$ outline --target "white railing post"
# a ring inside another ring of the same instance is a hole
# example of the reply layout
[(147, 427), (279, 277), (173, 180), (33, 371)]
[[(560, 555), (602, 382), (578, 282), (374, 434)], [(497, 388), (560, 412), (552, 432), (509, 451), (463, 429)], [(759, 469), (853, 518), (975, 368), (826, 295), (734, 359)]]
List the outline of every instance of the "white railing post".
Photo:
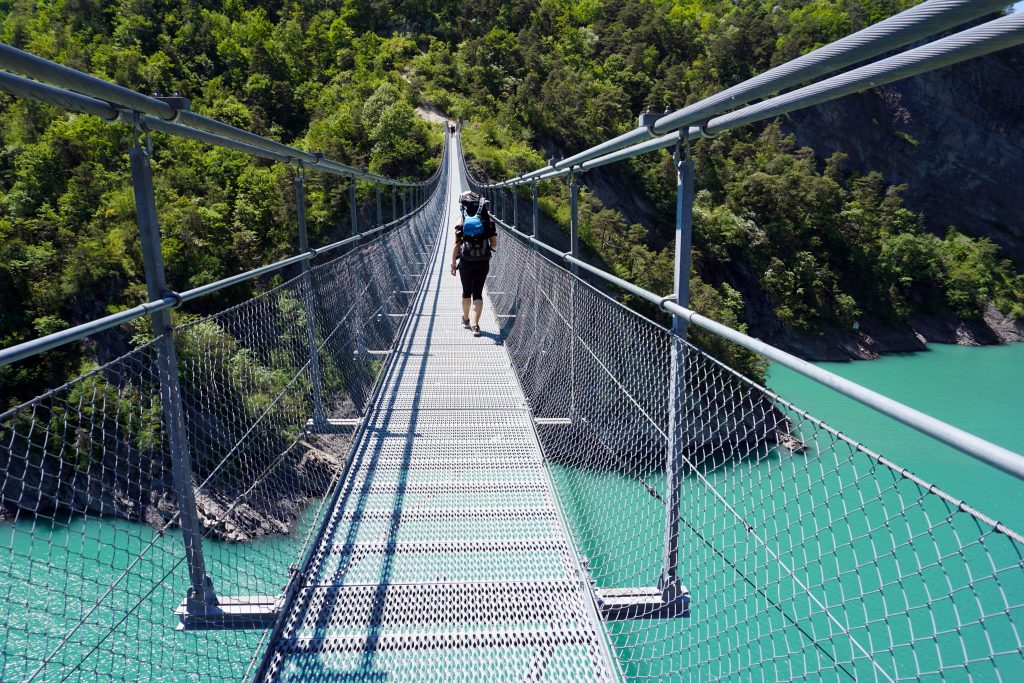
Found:
[(511, 194), (511, 198), (513, 207), (512, 216), (512, 228), (519, 230), (518, 211), (518, 199), (515, 186), (510, 189)]
[[(541, 266), (540, 261), (541, 256), (539, 248), (534, 244), (533, 246), (535, 263), (534, 272), (535, 283), (533, 309), (533, 317), (534, 321), (533, 328), (534, 335), (538, 334), (539, 316), (539, 306), (540, 298), (539, 291), (541, 274), (540, 269)], [(539, 240), (539, 221), (538, 198), (538, 188), (535, 180), (531, 185), (532, 193), (532, 235), (535, 240)]]
[(375, 187), (376, 220), (377, 226), (382, 226), (385, 222), (383, 218), (382, 205), (382, 190), (381, 186), (378, 182)]
[(360, 231), (358, 221), (358, 209), (356, 201), (356, 182), (354, 178), (351, 178), (349, 184), (348, 190), (350, 209), (351, 231), (351, 236), (356, 236), (360, 234)]
[[(314, 427), (321, 427), (326, 423), (327, 419), (322, 398), (322, 388), (319, 358), (315, 330), (315, 304), (312, 286), (310, 259), (306, 259), (301, 262), (303, 285), (305, 293), (305, 311), (307, 340), (310, 357), (310, 367), (313, 401), (313, 414), (312, 418)], [(297, 228), (300, 254), (307, 253), (309, 249), (305, 209), (304, 181), (305, 177), (303, 165), (300, 161), (293, 177), (295, 192)]]
[[(571, 266), (573, 276), (570, 291), (570, 396), (570, 420), (574, 423), (576, 419), (577, 367), (576, 341), (577, 337), (577, 279), (580, 271), (574, 261)], [(579, 225), (578, 206), (579, 190), (578, 175), (575, 170), (569, 174), (570, 203), (570, 248), (571, 256), (575, 259), (580, 259), (579, 238)]]

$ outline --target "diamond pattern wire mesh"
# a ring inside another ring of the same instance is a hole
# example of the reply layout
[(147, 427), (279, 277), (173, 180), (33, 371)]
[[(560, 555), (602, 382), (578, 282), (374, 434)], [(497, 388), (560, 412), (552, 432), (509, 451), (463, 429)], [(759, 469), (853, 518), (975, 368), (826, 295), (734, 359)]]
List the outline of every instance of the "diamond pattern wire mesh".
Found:
[[(151, 342), (47, 394), (0, 415), (0, 494), (0, 680), (240, 680), (263, 642), (264, 630), (175, 632), (177, 608), (189, 586), (158, 389), (156, 346)], [(445, 197), (439, 191), (424, 210), (402, 225), (228, 310), (175, 328), (179, 375), (207, 568), (219, 596), (278, 596), (290, 577), (289, 567), (301, 558), (350, 447), (351, 435), (309, 428), (315, 377), (311, 369), (306, 316), (312, 314), (322, 396), (328, 418), (360, 417), (419, 280)]]
[[(687, 343), (677, 342), (684, 388), (678, 410), (684, 457), (677, 548), (680, 578), (693, 595), (689, 619), (635, 618), (606, 624), (625, 676), (635, 680), (1024, 680), (1024, 575), (1023, 538), (830, 428)], [(665, 529), (666, 477), (672, 337), (669, 331), (621, 306), (505, 231), (488, 286), (505, 342), (535, 417), (560, 419), (537, 426), (563, 511), (598, 589), (658, 586)]]

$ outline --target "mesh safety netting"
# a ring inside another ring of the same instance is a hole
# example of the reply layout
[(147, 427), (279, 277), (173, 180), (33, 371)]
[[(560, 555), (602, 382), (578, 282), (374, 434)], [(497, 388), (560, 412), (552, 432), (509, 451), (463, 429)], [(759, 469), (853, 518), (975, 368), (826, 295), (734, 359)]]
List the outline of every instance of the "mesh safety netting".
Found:
[[(562, 508), (599, 595), (609, 589), (659, 586), (667, 527), (680, 575), (692, 598), (689, 618), (653, 618), (642, 611), (606, 624), (624, 675), (631, 679), (1019, 680), (1024, 674), (1020, 623), (1024, 617), (1024, 543), (1019, 535), (837, 431), (592, 287), (512, 233), (504, 232), (500, 257), (492, 265), (489, 289), (509, 353), (529, 401)], [(667, 520), (666, 450), (673, 434), (679, 441), (680, 505), (672, 525)], [(677, 358), (679, 381), (675, 416), (669, 414), (673, 352)]]
[[(179, 620), (174, 614), (190, 586), (160, 400), (156, 342), (149, 342), (69, 383), (0, 415), (2, 518), (0, 525), (0, 678), (4, 680), (237, 680), (242, 679), (265, 638), (265, 629), (176, 631)], [(179, 381), (207, 571), (219, 596), (279, 596), (305, 551), (352, 444), (353, 425), (362, 414), (422, 276), (444, 200), (441, 191), (422, 208), (387, 231), (236, 306), (207, 317), (183, 317), (174, 332)], [(342, 427), (312, 423), (318, 399), (321, 413)]]

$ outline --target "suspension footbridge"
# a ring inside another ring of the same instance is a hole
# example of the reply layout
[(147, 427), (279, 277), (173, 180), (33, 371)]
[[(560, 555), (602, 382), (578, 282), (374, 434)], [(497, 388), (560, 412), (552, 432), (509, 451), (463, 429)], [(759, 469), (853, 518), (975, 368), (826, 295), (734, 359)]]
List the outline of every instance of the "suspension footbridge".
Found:
[[(381, 391), (353, 454), (344, 483), (320, 540), (283, 610), (289, 616), (270, 640), (262, 677), (271, 680), (315, 680), (336, 671), (360, 675), (473, 680), (484, 667), (496, 677), (610, 679), (615, 667), (591, 593), (557, 504), (525, 397), (504, 346), (497, 318), (488, 304), (481, 319), (482, 337), (474, 337), (462, 326), (461, 288), (447, 270), (454, 232), (437, 231), (424, 278), (381, 379)], [(459, 157), (450, 153), (445, 160), (447, 181), (439, 190), (443, 229), (459, 220), (458, 196), (465, 186)]]
[[(0, 47), (0, 90), (132, 127), (136, 137), (128, 155), (149, 296), (143, 304), (0, 351), (0, 364), (18, 363), (84, 338), (102, 343), (133, 319), (150, 319), (152, 335), (109, 363), (0, 415), (1, 480), (0, 679), (5, 680), (691, 680), (1019, 680), (1024, 677), (1024, 537), (977, 508), (869, 448), (715, 359), (689, 340), (694, 326), (814, 379), (1015, 478), (1024, 478), (1023, 457), (802, 361), (687, 308), (694, 172), (689, 141), (1024, 42), (1024, 14), (982, 19), (1003, 3), (932, 0), (673, 113), (641, 115), (636, 130), (501, 183), (469, 175), (458, 135), (448, 135), (435, 173), (415, 183), (379, 176), (193, 113), (181, 99), (148, 97), (4, 45)], [(161, 135), (176, 135), (292, 167), (298, 254), (216, 282), (178, 292), (164, 275), (161, 234), (152, 175)], [(651, 293), (593, 266), (579, 252), (578, 193), (583, 172), (665, 148), (672, 150), (677, 181), (675, 288), (670, 293)], [(462, 328), (457, 281), (447, 271), (458, 192), (468, 187), (489, 196), (500, 226), (479, 339)], [(312, 173), (347, 185), (351, 236), (311, 248), (305, 229), (306, 187)], [(536, 183), (562, 176), (570, 185), (568, 252), (540, 240)], [(174, 319), (171, 312), (225, 288), (256, 281), (260, 293), (211, 315)], [(640, 315), (613, 298), (622, 290), (670, 315), (670, 327)]]

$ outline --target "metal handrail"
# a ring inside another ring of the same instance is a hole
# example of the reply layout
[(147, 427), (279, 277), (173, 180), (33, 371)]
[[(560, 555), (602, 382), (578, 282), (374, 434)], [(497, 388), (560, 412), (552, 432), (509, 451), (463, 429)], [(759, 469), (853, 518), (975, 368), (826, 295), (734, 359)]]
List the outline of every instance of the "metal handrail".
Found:
[[(799, 89), (711, 119), (703, 125), (687, 128), (686, 140), (716, 135), (724, 131), (832, 100), (878, 86), (1024, 43), (1024, 13), (1016, 13), (975, 27), (923, 46)], [(576, 168), (583, 171), (673, 146), (684, 138), (679, 130), (584, 162)], [(567, 175), (571, 168), (543, 173), (529, 183)], [(488, 187), (514, 186), (523, 183), (518, 178)]]
[[(705, 116), (846, 65), (893, 47), (894, 36), (906, 36), (914, 32), (941, 30), (943, 24), (954, 25), (1002, 7), (1005, 3), (926, 2), (926, 3), (688, 107), (566, 159), (518, 177), (490, 185), (475, 183), (483, 189), (509, 188), (585, 170), (752, 123), (948, 65), (1024, 43), (1024, 13), (1011, 14), (845, 73), (708, 120)], [(1024, 480), (1024, 457), (813, 365), (779, 349), (701, 315), (667, 297), (661, 297), (587, 263), (571, 253), (564, 254), (498, 220), (499, 224), (524, 240), (554, 253), (558, 260), (584, 270), (655, 305), (673, 315), (805, 376), (1000, 470)], [(678, 129), (655, 139), (654, 134), (674, 127)], [(678, 130), (703, 118), (703, 124)]]
[(278, 271), (288, 266), (310, 260), (327, 252), (365, 239), (368, 235), (386, 231), (404, 222), (422, 211), (425, 207), (421, 205), (408, 214), (392, 222), (328, 245), (201, 286), (180, 293), (170, 291), (161, 299), (137, 305), (122, 311), (9, 347), (0, 350), (0, 367), (4, 366), (53, 349), (160, 311), (174, 309), (185, 303), (237, 284)]
[(108, 121), (122, 120), (134, 124), (136, 114), (141, 115), (138, 122), (151, 129), (224, 147), (285, 163), (301, 162), (324, 172), (376, 183), (401, 187), (422, 187), (430, 181), (399, 181), (325, 158), (318, 153), (302, 150), (172, 105), (166, 101), (146, 95), (18, 49), (0, 42), (0, 67), (30, 77), (25, 78), (9, 73), (0, 73), (0, 89), (16, 96), (38, 100), (64, 108), (94, 115)]
[[(674, 145), (680, 138), (679, 130), (685, 128), (687, 139), (694, 139), (704, 134), (722, 131), (785, 112), (767, 113), (767, 108), (758, 110), (762, 115), (752, 119), (750, 110), (781, 99), (774, 98), (736, 112), (737, 117), (712, 117), (765, 96), (806, 82), (1002, 9), (1007, 3), (1003, 0), (930, 0), (919, 5), (674, 112), (661, 116), (644, 125), (569, 157), (517, 177), (485, 187), (507, 187), (566, 175), (573, 167), (584, 170)], [(808, 106), (895, 80), (934, 69), (1024, 42), (1024, 30), (1019, 13), (969, 29), (949, 38), (903, 53), (913, 60), (922, 60), (919, 69), (908, 69), (908, 64), (894, 57), (877, 63), (881, 70), (861, 73), (865, 78), (856, 89), (837, 90), (828, 90), (830, 97), (804, 101), (799, 106)], [(800, 100), (814, 92), (805, 88), (784, 96), (802, 95), (793, 99)], [(984, 41), (999, 41), (999, 45), (985, 50)], [(968, 45), (959, 44), (966, 39), (977, 43)], [(882, 81), (890, 69), (893, 76)]]

